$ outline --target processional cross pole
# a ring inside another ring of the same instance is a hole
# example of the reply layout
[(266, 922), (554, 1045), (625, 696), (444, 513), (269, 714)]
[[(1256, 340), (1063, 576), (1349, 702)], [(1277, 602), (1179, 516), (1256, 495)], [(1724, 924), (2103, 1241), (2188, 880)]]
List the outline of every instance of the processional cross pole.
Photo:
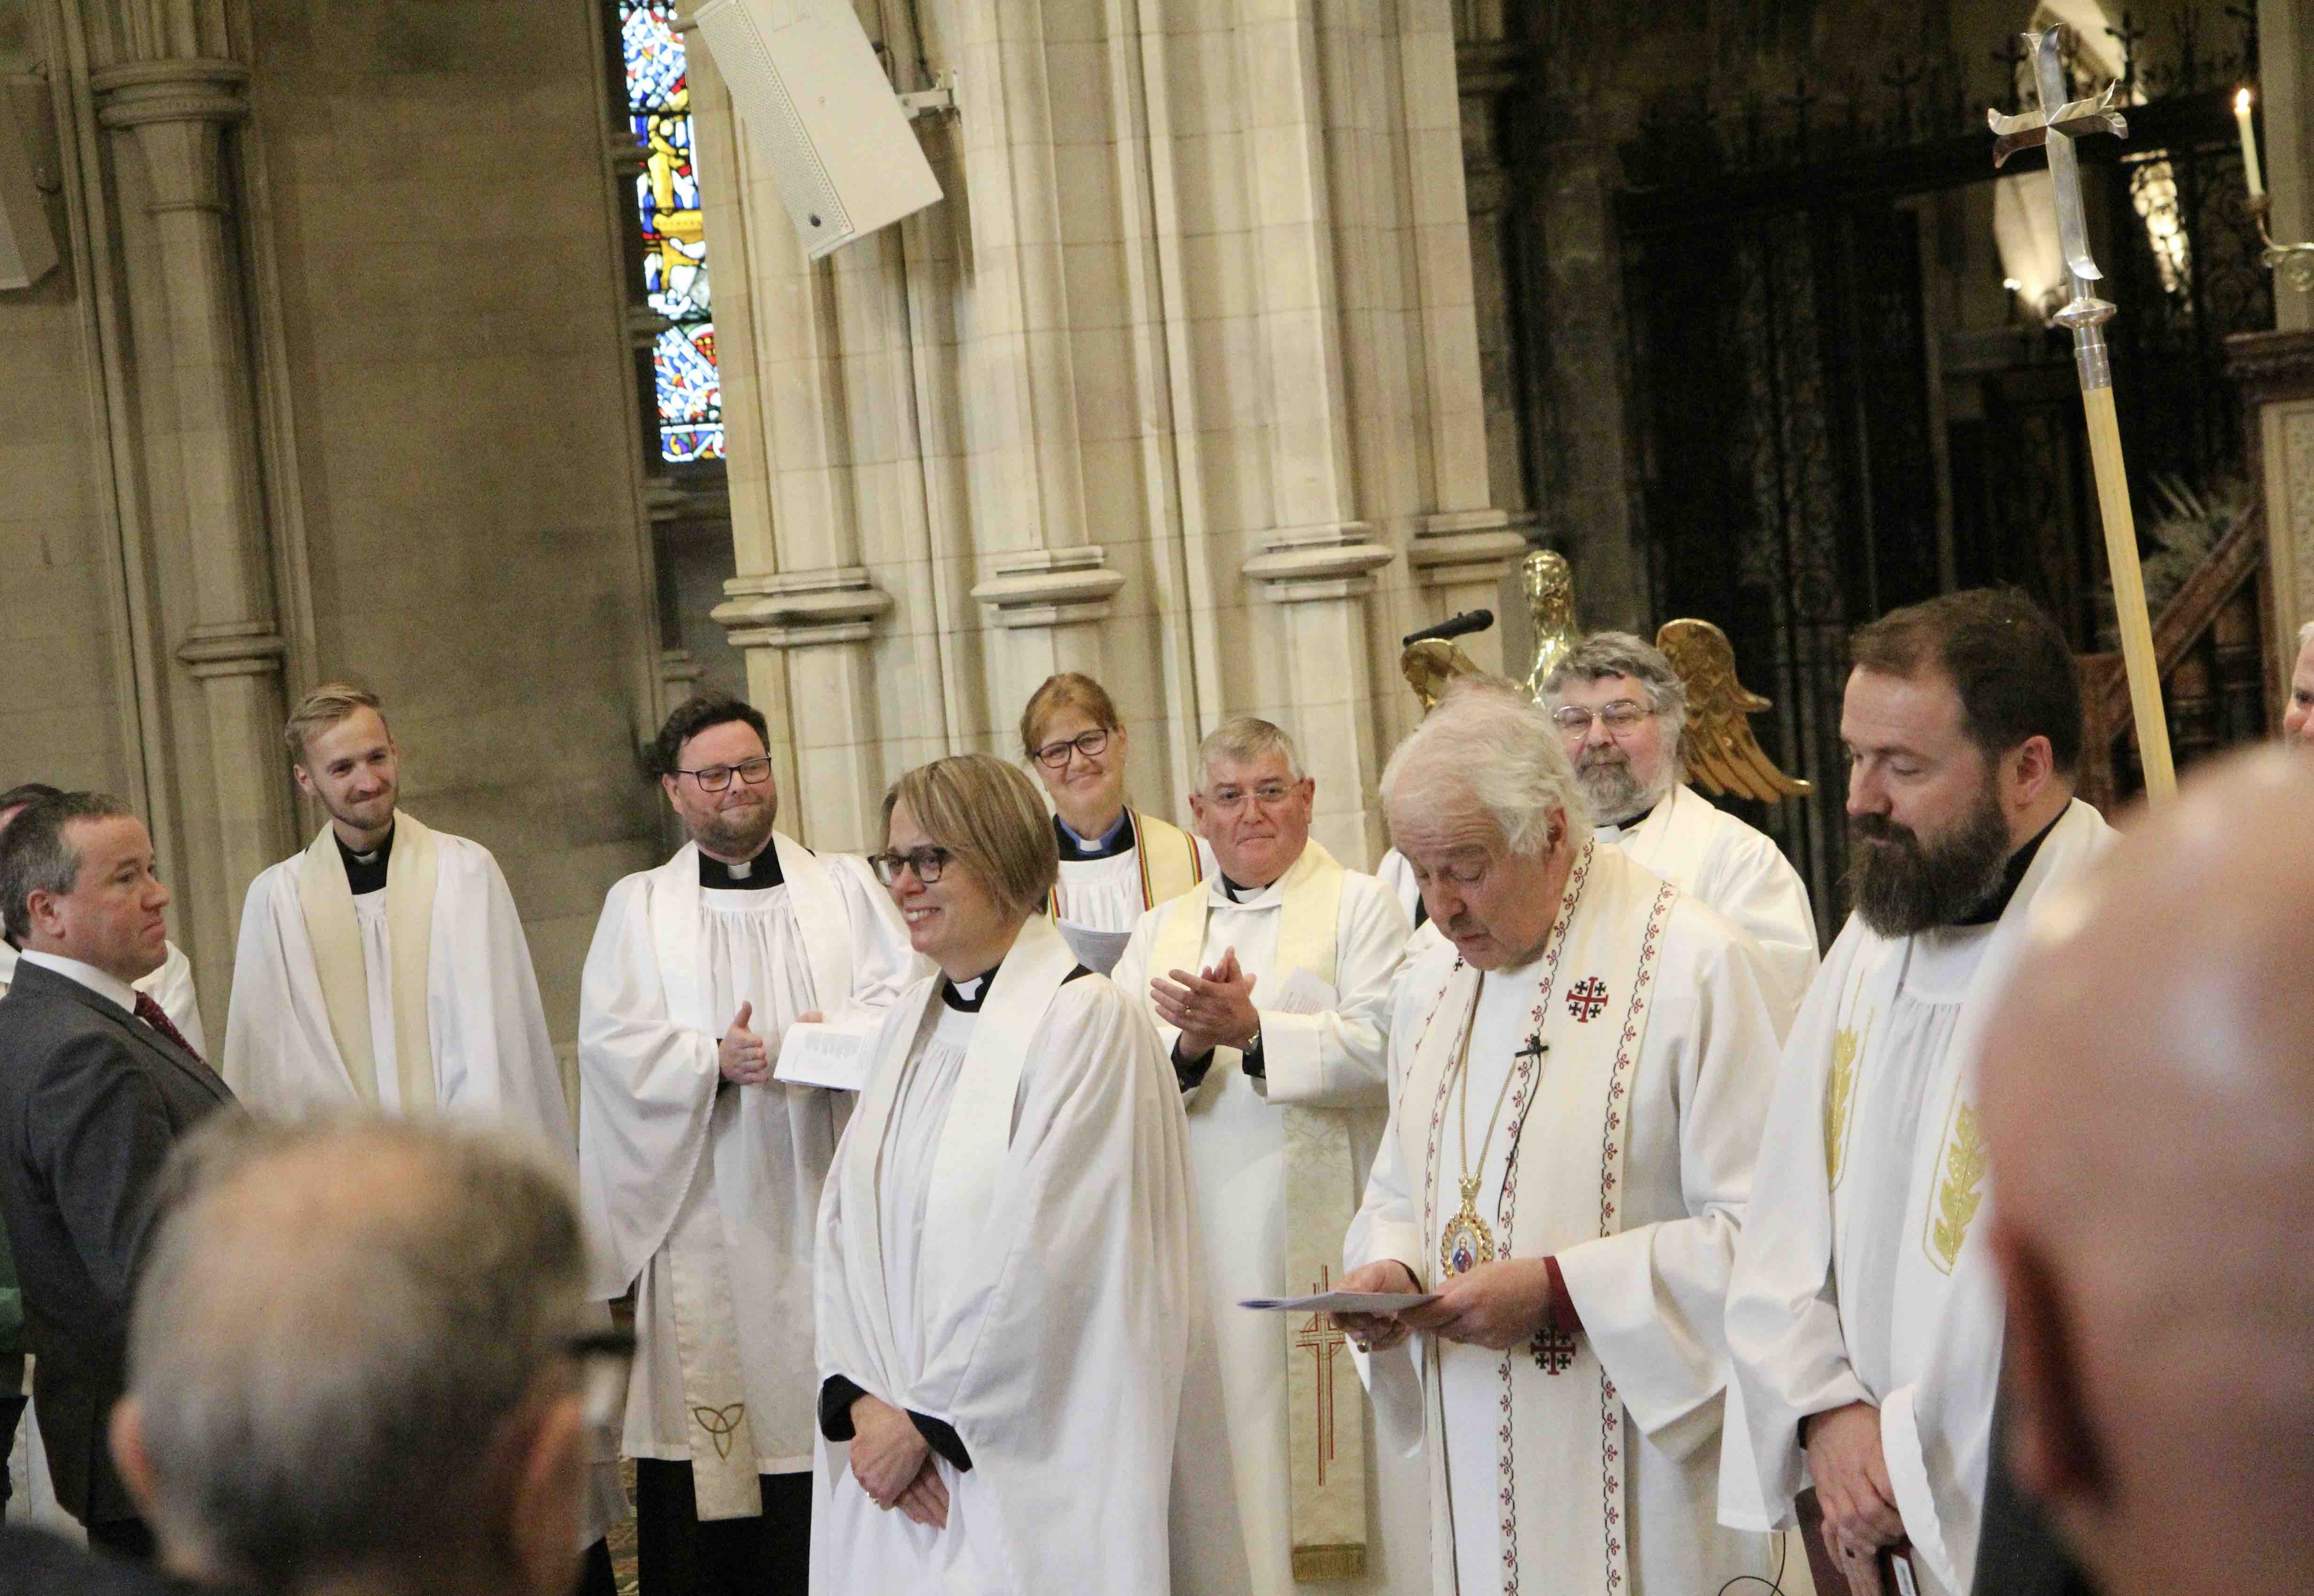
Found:
[(2071, 330), (2087, 423), (2131, 700), (2148, 798), (2158, 805), (2175, 797), (2175, 777), (2113, 388), (2112, 368), (2102, 326), (2117, 310), (2093, 291), (2103, 277), (2089, 251), (2075, 139), (2101, 132), (2126, 138), (2126, 121), (2114, 108), (2121, 86), (2117, 83), (2092, 100), (2069, 101), (2065, 69), (2059, 51), (2060, 28), (2027, 36), (2040, 98), (2040, 110), (2011, 117), (1989, 110), (1996, 168), (2020, 148), (2045, 144), (2053, 183), (2060, 240), (2070, 278), (2071, 299), (2053, 318)]

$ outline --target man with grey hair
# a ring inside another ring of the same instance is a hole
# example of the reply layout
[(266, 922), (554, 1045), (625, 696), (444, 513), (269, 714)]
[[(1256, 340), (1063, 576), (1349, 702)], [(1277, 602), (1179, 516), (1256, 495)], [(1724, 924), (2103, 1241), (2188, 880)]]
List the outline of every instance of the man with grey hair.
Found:
[(1183, 1089), (1209, 1301), (1214, 1317), (1242, 1548), (1225, 1544), (1237, 1531), (1217, 1523), (1175, 1575), (1182, 1589), (1243, 1588), (1249, 1564), (1255, 1596), (1285, 1596), (1299, 1580), (1328, 1579), (1342, 1592), (1426, 1592), (1430, 1572), (1419, 1467), (1402, 1456), (1365, 1457), (1365, 1420), (1355, 1385), (1334, 1373), (1339, 1338), (1319, 1315), (1296, 1317), (1284, 1336), (1275, 1317), (1239, 1309), (1241, 1298), (1320, 1290), (1328, 1283), (1387, 1114), (1384, 1021), (1409, 925), (1391, 892), (1373, 877), (1346, 869), (1310, 836), (1315, 789), (1288, 735), (1270, 722), (1246, 716), (1228, 721), (1203, 741), (1191, 812), (1219, 867), (1212, 879), (1144, 913), (1111, 976), (1121, 990), (1145, 1000)]
[(567, 1596), (578, 1574), (590, 1414), (614, 1406), (625, 1338), (587, 1331), (585, 1244), (561, 1158), (510, 1133), (367, 1115), (292, 1124), (246, 1119), (209, 1128), (181, 1148), (172, 1164), (128, 1336), (129, 1385), (110, 1424), (122, 1477), (155, 1526), (168, 1572), (196, 1583), (300, 1596), (328, 1590), (398, 1596)]
[(1633, 634), (1606, 630), (1588, 635), (1545, 678), (1544, 701), (1594, 816), (1601, 841), (1613, 842), (1652, 872), (1701, 900), (1751, 934), (1772, 962), (1783, 998), (1778, 1022), (1788, 1025), (1821, 960), (1817, 933), (1806, 886), (1790, 862), (1769, 836), (1715, 806), (1685, 783), (1683, 754), (1687, 713), (1686, 686), (1665, 655)]
[(2314, 621), (2310, 621), (2299, 629), (2299, 648), (2282, 723), (2282, 736), (2286, 743), (2301, 747), (2314, 746)]
[(157, 1002), (132, 984), (163, 966), (170, 890), (158, 879), (154, 847), (144, 825), (119, 799), (84, 791), (35, 803), (0, 834), (0, 914), (22, 955), (0, 1018), (0, 1216), (13, 1248), (33, 1371), (33, 1405), (60, 1503), (86, 1528), (91, 1542), (136, 1556), (150, 1554), (152, 1540), (104, 1448), (103, 1420), (121, 1388), (123, 1345), (131, 1292), (151, 1227), (156, 1183), (171, 1145), (202, 1119), (234, 1101), (232, 1092), (179, 1033)]
[(1727, 1369), (1723, 1305), (1779, 1048), (1774, 972), (1750, 936), (1594, 835), (1578, 779), (1541, 709), (1495, 694), (1468, 694), (1443, 703), (1394, 754), (1382, 780), (1391, 825), (1446, 945), (1420, 955), (1400, 984), (1389, 1030), (1392, 1115), (1344, 1250), (1345, 1290), (1420, 1295), (1396, 1313), (1343, 1315), (1342, 1326), (1373, 1354), (1368, 1371), (1384, 1448), (1426, 1457), (1438, 1590), (1494, 1589), (1523, 1565), (1550, 1570), (1552, 1591), (1573, 1596), (1709, 1592), (1769, 1570), (1769, 1538), (1720, 1528), (1715, 1509)]

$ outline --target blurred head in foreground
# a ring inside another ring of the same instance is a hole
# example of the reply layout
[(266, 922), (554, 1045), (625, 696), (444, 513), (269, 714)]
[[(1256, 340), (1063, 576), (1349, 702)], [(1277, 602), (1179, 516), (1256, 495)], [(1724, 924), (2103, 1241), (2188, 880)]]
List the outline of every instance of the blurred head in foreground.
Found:
[(580, 1335), (585, 1248), (565, 1178), (545, 1152), (503, 1135), (431, 1122), (359, 1118), (290, 1126), (234, 1116), (190, 1138), (172, 1158), (131, 1320), (128, 1393), (112, 1417), (112, 1446), (120, 1473), (156, 1530), (168, 1567), (199, 1582), (299, 1593), (335, 1589), (563, 1596), (575, 1580), (587, 1459), (583, 1418), (594, 1347)]
[(2306, 1244), (2305, 1216), (2314, 1210), (2314, 1011), (2303, 985), (2306, 928), (2314, 922), (2314, 768), (2266, 749), (2189, 782), (2179, 802), (2142, 820), (2083, 886), (2052, 905), (1990, 1028), (1981, 1087), (1997, 1193), (1992, 1240), (2008, 1292), (2011, 1464), (2111, 1596), (2314, 1588), (2314, 1545), (2305, 1528), (2314, 1477), (2314, 1248)]

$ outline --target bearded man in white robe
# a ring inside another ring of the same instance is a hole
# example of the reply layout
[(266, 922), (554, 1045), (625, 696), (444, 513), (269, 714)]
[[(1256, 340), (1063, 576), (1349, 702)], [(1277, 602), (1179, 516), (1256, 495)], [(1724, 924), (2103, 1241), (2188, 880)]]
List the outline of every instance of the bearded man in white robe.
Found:
[(1757, 1530), (1791, 1525), (1799, 1493), (1814, 1486), (1828, 1551), (1873, 1581), (1883, 1553), (1906, 1557), (1918, 1588), (1932, 1596), (1968, 1596), (1977, 1550), (2003, 1318), (1983, 1239), (1989, 1188), (1971, 1062), (2038, 898), (2082, 870), (2112, 835), (2095, 811), (2071, 796), (2082, 736), (2080, 677), (2066, 641), (2045, 615), (2016, 594), (1973, 589), (1894, 612), (1855, 634), (1842, 715), (1855, 906), (1792, 1029), (1771, 1113), (1729, 1300), (1727, 1327), (1749, 1444), (1728, 1448), (1723, 1516)]
[[(1113, 974), (1119, 988), (1147, 1005), (1183, 1092), (1210, 1310), (1219, 1347), (1226, 1424), (1246, 1559), (1259, 1596), (1283, 1596), (1299, 1580), (1323, 1580), (1338, 1592), (1414, 1592), (1426, 1579), (1419, 1474), (1403, 1459), (1371, 1452), (1365, 1411), (1338, 1334), (1318, 1316), (1283, 1317), (1239, 1309), (1242, 1298), (1317, 1292), (1329, 1283), (1388, 1110), (1384, 1036), (1391, 987), (1409, 930), (1391, 892), (1373, 877), (1346, 870), (1309, 834), (1315, 789), (1286, 734), (1267, 721), (1241, 717), (1205, 739), (1191, 811), (1219, 866), (1214, 878), (1145, 913)], [(1214, 1590), (1234, 1549), (1215, 1545), (1185, 1581), (1195, 1591)]]
[(1787, 1022), (1807, 990), (1820, 960), (1817, 931), (1806, 885), (1773, 840), (1699, 794), (1685, 781), (1681, 751), (1687, 718), (1686, 685), (1665, 654), (1633, 634), (1610, 631), (1587, 635), (1546, 677), (1543, 703), (1557, 727), (1598, 825), (1598, 833), (1660, 877), (1699, 898), (1752, 935), (1774, 965), (1786, 1005), (1779, 1019)]
[(1345, 1290), (1433, 1295), (1393, 1316), (1344, 1316), (1343, 1327), (1373, 1352), (1368, 1374), (1383, 1442), (1424, 1459), (1436, 1596), (1544, 1588), (1562, 1596), (1709, 1596), (1736, 1577), (1770, 1572), (1768, 1538), (1723, 1529), (1714, 1518), (1727, 1364), (1722, 1331), (1725, 1295), (1776, 1062), (1775, 976), (1749, 935), (1594, 835), (1579, 786), (1543, 712), (1499, 694), (1470, 693), (1443, 702), (1395, 754), (1382, 780), (1391, 828), (1446, 944), (1425, 954), (1402, 982), (1391, 1027), (1391, 1120), (1344, 1250)]
[(815, 1386), (812, 1268), (816, 1210), (852, 1095), (772, 1079), (783, 1036), (795, 1023), (886, 1006), (917, 969), (892, 904), (860, 858), (815, 854), (774, 828), (777, 803), (763, 715), (738, 700), (708, 696), (677, 706), (654, 746), (662, 790), (691, 839), (667, 865), (624, 877), (610, 890), (583, 972), (579, 1039), (581, 1205), (599, 1255), (595, 1287), (610, 1299), (633, 1292), (637, 1345), (621, 1447), (636, 1462), (640, 1579), (654, 1595), (803, 1590), (808, 1562)]
[[(163, 967), (132, 983), (133, 991), (153, 997), (195, 1054), (207, 1055), (207, 1045), (190, 962), (181, 948), (172, 940), (167, 942)], [(29, 806), (42, 799), (62, 796), (62, 790), (46, 783), (30, 782), (0, 792), (0, 833)], [(13, 982), (19, 950), (0, 937), (0, 994), (4, 994)]]

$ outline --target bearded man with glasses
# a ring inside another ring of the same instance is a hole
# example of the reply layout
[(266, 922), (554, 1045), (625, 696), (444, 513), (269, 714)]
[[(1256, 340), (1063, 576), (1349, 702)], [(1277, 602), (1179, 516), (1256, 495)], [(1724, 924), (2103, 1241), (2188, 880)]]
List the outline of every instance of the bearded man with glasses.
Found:
[(1239, 1309), (1240, 1299), (1320, 1290), (1338, 1269), (1342, 1240), (1387, 1118), (1386, 1028), (1391, 986), (1410, 929), (1394, 894), (1375, 877), (1346, 869), (1310, 836), (1315, 787), (1284, 730), (1250, 716), (1228, 721), (1203, 742), (1191, 810), (1219, 865), (1214, 878), (1144, 913), (1112, 976), (1119, 987), (1147, 1004), (1182, 1088), (1209, 1306), (1220, 1354), (1223, 1407), (1243, 1544), (1223, 1514), (1175, 1571), (1178, 1589), (1247, 1590), (1237, 1559), (1250, 1560), (1255, 1596), (1285, 1596), (1301, 1581), (1325, 1580), (1341, 1592), (1426, 1592), (1430, 1588), (1426, 1489), (1420, 1459), (1368, 1453), (1366, 1406), (1336, 1331), (1314, 1315), (1276, 1317)]
[(1753, 938), (1768, 956), (1780, 989), (1778, 1024), (1788, 1024), (1820, 962), (1817, 930), (1805, 883), (1771, 838), (1704, 798), (1685, 782), (1683, 755), (1687, 713), (1686, 686), (1665, 655), (1633, 634), (1610, 631), (1589, 635), (1555, 666), (1546, 679), (1543, 700), (1597, 823), (1597, 840), (1617, 846), (1650, 871), (1705, 903)]
[(691, 839), (667, 865), (624, 877), (610, 891), (583, 973), (579, 1034), (581, 1204), (598, 1256), (594, 1290), (611, 1299), (633, 1292), (638, 1354), (625, 1407), (621, 1451), (636, 1460), (640, 1580), (655, 1593), (802, 1591), (808, 1568), (817, 1377), (812, 1338), (814, 1229), (823, 1183), (851, 1107), (852, 1095), (772, 1080), (782, 1037), (794, 1024), (887, 1005), (920, 971), (896, 913), (861, 858), (816, 854), (774, 829), (778, 797), (761, 713), (737, 699), (702, 696), (678, 706), (659, 732), (654, 750), (661, 789)]

